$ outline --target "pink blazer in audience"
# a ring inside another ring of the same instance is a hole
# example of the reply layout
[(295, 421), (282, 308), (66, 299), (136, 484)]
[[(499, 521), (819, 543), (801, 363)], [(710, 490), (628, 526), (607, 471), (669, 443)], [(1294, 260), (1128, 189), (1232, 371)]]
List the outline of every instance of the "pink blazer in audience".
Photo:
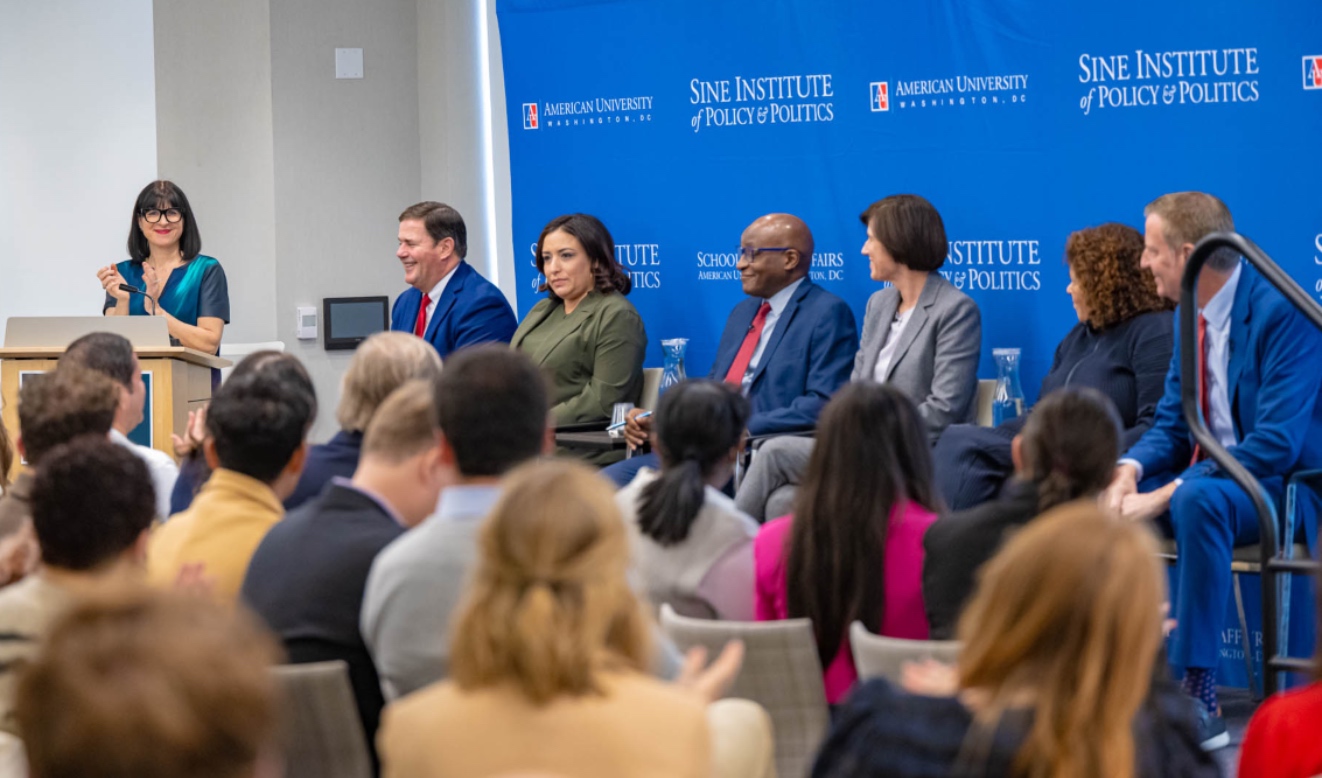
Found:
[[(884, 556), (885, 584), (885, 606), (881, 634), (885, 636), (918, 640), (928, 640), (928, 626), (921, 590), (921, 575), (924, 553), (921, 539), (937, 515), (916, 504), (907, 502), (896, 507), (892, 515)], [(755, 541), (756, 618), (760, 621), (788, 619), (785, 553), (793, 516), (785, 516), (765, 523)], [(849, 643), (846, 635), (837, 654), (824, 673), (825, 692), (828, 703), (835, 704), (842, 700), (857, 679)]]

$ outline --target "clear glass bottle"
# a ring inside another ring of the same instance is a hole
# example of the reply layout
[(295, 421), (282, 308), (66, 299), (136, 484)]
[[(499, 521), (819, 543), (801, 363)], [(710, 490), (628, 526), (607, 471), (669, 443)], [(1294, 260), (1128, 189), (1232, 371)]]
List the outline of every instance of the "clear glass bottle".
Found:
[(684, 338), (661, 340), (664, 357), (664, 365), (658, 393), (663, 393), (672, 386), (686, 380), (684, 360), (688, 339)]
[(996, 362), (998, 375), (993, 401), (993, 425), (998, 426), (1005, 421), (1021, 416), (1025, 411), (1025, 399), (1020, 380), (1020, 364), (1021, 350), (1017, 348), (998, 348), (993, 350), (993, 356)]

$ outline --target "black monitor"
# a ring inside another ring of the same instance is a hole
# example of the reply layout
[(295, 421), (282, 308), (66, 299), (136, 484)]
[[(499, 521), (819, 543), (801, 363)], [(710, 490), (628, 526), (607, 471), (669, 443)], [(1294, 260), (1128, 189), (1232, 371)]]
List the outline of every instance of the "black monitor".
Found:
[(325, 350), (352, 350), (368, 337), (378, 332), (386, 331), (389, 326), (388, 309), (389, 298), (385, 296), (372, 297), (323, 298), (324, 346)]

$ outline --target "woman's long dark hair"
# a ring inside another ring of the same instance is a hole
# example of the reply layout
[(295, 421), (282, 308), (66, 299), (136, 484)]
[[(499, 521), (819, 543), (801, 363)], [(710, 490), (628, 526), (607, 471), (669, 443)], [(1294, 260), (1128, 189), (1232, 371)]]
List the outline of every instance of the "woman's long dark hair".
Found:
[(892, 513), (901, 502), (911, 501), (935, 512), (941, 507), (933, 482), (933, 467), (926, 432), (917, 408), (903, 393), (887, 384), (865, 381), (848, 384), (827, 404), (819, 420), (815, 445), (796, 503), (786, 552), (788, 617), (812, 619), (820, 658), (824, 668), (834, 659), (852, 621), (859, 620), (873, 633), (880, 632), (884, 609), (884, 552)]
[[(614, 241), (609, 231), (599, 219), (589, 214), (576, 213), (557, 217), (547, 224), (539, 236), (536, 247), (535, 264), (539, 274), (545, 274), (543, 248), (547, 236), (557, 231), (562, 231), (578, 240), (590, 262), (595, 291), (605, 294), (616, 292), (627, 296), (632, 288), (631, 276), (616, 259)], [(538, 292), (546, 292), (551, 300), (560, 300), (547, 283), (542, 283), (538, 288)]]
[(1085, 496), (1097, 495), (1109, 485), (1120, 450), (1123, 426), (1110, 399), (1094, 388), (1061, 388), (1041, 400), (1032, 410), (1021, 433), (1020, 444), (1023, 477), (1038, 486), (1039, 512)]
[(662, 469), (661, 475), (642, 490), (637, 511), (638, 523), (642, 532), (662, 546), (676, 545), (686, 539), (692, 524), (704, 503), (705, 482), (738, 444), (746, 426), (750, 411), (748, 401), (732, 387), (722, 382), (703, 379), (683, 382), (670, 388), (660, 399), (654, 423)]

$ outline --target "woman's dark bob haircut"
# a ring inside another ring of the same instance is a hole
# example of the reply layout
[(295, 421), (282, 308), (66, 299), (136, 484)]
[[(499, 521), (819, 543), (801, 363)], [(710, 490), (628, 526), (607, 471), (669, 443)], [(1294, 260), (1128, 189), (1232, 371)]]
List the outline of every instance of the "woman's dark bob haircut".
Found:
[(157, 180), (146, 186), (140, 193), (136, 201), (131, 218), (127, 247), (131, 260), (142, 263), (150, 254), (150, 246), (146, 237), (139, 227), (139, 220), (144, 211), (155, 209), (163, 211), (170, 208), (178, 209), (182, 215), (182, 233), (180, 241), (180, 250), (185, 263), (199, 256), (201, 249), (200, 234), (189, 202), (183, 191), (170, 180)]

